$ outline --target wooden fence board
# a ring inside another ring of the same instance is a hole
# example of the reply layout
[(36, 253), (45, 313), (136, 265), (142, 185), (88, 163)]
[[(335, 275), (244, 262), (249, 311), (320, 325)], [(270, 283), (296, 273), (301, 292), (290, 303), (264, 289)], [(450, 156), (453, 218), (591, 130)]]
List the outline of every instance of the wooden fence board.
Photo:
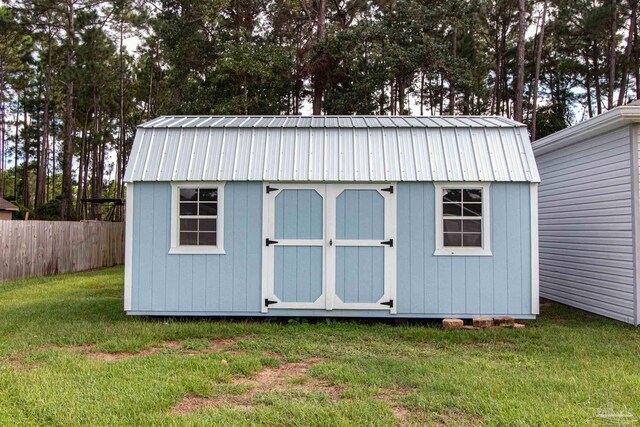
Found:
[(0, 221), (0, 282), (26, 278), (108, 267), (124, 263), (124, 242), (125, 228), (124, 223), (89, 221), (76, 222), (54, 221)]

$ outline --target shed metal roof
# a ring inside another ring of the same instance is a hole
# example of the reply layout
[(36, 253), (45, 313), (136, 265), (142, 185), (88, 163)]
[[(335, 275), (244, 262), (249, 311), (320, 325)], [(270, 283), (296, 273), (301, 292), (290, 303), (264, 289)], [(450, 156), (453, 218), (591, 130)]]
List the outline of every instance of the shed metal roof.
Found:
[(539, 182), (539, 177), (526, 129), (522, 124), (500, 117), (479, 117), (347, 116), (163, 116), (142, 124), (138, 128), (125, 176), (125, 182), (148, 181), (436, 181), (502, 181)]

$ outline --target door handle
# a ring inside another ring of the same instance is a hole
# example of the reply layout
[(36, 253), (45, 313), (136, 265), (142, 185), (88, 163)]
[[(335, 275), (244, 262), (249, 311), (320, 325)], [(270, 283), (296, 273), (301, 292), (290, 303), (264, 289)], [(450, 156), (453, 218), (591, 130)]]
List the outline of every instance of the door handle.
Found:
[(333, 245), (333, 241), (334, 240), (330, 239), (329, 244), (331, 247)]

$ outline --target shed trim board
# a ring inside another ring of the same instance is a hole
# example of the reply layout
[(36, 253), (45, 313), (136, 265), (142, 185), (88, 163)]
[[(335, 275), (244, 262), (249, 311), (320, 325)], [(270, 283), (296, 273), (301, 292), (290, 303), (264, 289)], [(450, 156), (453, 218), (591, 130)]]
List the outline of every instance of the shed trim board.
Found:
[(531, 223), (531, 262), (532, 266), (531, 271), (532, 276), (531, 280), (532, 302), (532, 313), (536, 315), (540, 314), (539, 293), (539, 240), (538, 207), (538, 183), (530, 183)]
[[(525, 126), (498, 117), (249, 116), (167, 116), (139, 125), (127, 168), (125, 311), (131, 315), (384, 317), (431, 318), (497, 316), (532, 319), (538, 311), (536, 200), (539, 177)], [(180, 247), (179, 230), (180, 206), (184, 215), (203, 214), (206, 225), (185, 221), (186, 232), (204, 227), (203, 236), (182, 235), (183, 241), (216, 247)], [(179, 204), (179, 188), (218, 188), (217, 212), (211, 204), (215, 193), (182, 194), (199, 207)], [(444, 221), (441, 188), (461, 189), (480, 188), (484, 191), (447, 192), (447, 218), (469, 222), (468, 228)], [(445, 243), (461, 247), (443, 249), (445, 224), (449, 233)], [(482, 231), (482, 251), (472, 246), (481, 243), (477, 232)]]
[(125, 229), (125, 267), (124, 290), (124, 311), (131, 311), (132, 282), (133, 260), (133, 235), (134, 195), (134, 184), (131, 183), (126, 184)]
[(640, 241), (640, 150), (638, 146), (640, 142), (639, 134), (640, 130), (640, 125), (633, 123), (629, 128), (630, 135), (631, 153), (630, 166), (632, 173), (632, 188), (633, 216), (632, 227), (634, 239), (633, 251), (634, 261), (634, 275), (635, 279), (634, 294), (635, 305), (634, 316), (634, 325), (640, 324), (640, 293), (638, 288), (640, 285), (640, 267), (638, 263), (639, 256), (638, 245)]

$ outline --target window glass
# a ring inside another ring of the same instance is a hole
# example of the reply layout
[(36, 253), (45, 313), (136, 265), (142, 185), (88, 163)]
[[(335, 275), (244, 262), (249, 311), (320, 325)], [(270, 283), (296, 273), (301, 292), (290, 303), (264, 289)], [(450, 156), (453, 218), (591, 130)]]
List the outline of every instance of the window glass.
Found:
[(215, 246), (217, 242), (216, 234), (217, 228), (218, 196), (218, 192), (217, 188), (179, 188), (179, 244), (190, 246)]
[(482, 188), (475, 188), (453, 189), (443, 189), (442, 205), (443, 223), (442, 231), (443, 233), (443, 246), (448, 247), (482, 247), (482, 201)]

